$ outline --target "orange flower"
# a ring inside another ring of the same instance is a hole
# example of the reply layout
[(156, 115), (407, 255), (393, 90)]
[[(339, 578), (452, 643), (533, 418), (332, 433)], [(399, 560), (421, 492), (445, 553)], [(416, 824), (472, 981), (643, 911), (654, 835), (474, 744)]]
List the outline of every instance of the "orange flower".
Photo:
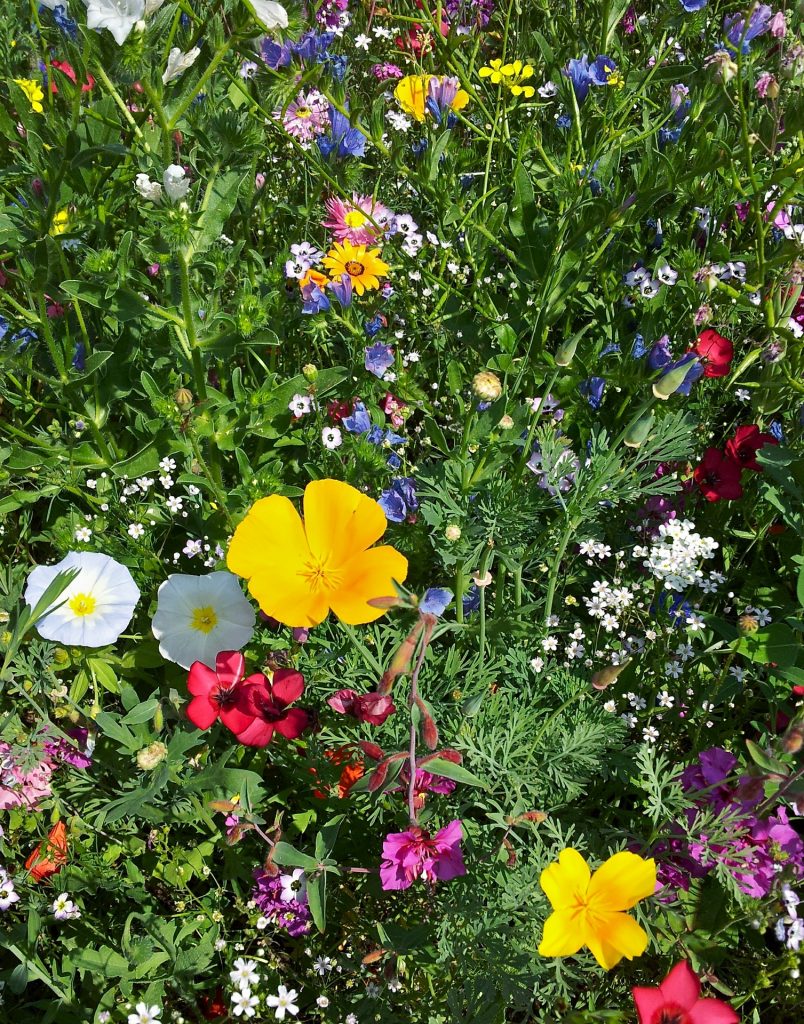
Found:
[(26, 860), (25, 865), (34, 881), (40, 882), (58, 873), (67, 861), (67, 853), (68, 849), (66, 825), (63, 821), (59, 821), (51, 829), (46, 843), (40, 843)]

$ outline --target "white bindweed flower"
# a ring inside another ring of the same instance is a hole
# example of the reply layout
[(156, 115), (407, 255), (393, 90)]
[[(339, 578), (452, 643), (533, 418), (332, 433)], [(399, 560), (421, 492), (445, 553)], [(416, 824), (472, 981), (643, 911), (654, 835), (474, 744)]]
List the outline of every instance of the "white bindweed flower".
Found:
[(154, 202), (159, 202), (162, 197), (162, 187), (160, 183), (152, 181), (146, 173), (138, 173), (135, 179), (135, 190), (145, 199)]
[(190, 186), (190, 182), (186, 177), (186, 173), (183, 167), (179, 165), (173, 164), (166, 168), (163, 175), (163, 183), (165, 191), (172, 203), (178, 202), (186, 196)]
[(158, 588), (157, 609), (152, 622), (152, 630), (159, 643), (160, 654), (165, 658), (188, 669), (196, 660), (213, 667), (217, 653), (224, 650), (237, 651), (250, 641), (254, 631), (255, 612), (245, 597), (235, 576), (224, 570), (201, 576), (173, 574)]
[(274, 0), (245, 0), (257, 19), (267, 29), (272, 29), (277, 27), (288, 28), (288, 17), (287, 12), (283, 6)]
[(24, 596), (26, 602), (33, 608), (59, 573), (72, 568), (78, 569), (79, 573), (58, 598), (53, 608), (38, 621), (36, 627), (42, 638), (73, 646), (100, 647), (115, 642), (131, 621), (140, 592), (127, 568), (107, 555), (91, 552), (70, 552), (62, 561), (52, 566), (37, 566), (29, 575)]
[(145, 0), (84, 0), (87, 11), (87, 28), (98, 30), (105, 28), (110, 31), (116, 42), (120, 46), (124, 43), (136, 23), (142, 19), (145, 13)]
[(201, 51), (199, 47), (194, 47), (190, 50), (183, 53), (179, 47), (173, 47), (170, 51), (166, 69), (162, 76), (162, 80), (163, 84), (167, 84), (177, 78), (190, 68), (196, 61), (200, 55)]

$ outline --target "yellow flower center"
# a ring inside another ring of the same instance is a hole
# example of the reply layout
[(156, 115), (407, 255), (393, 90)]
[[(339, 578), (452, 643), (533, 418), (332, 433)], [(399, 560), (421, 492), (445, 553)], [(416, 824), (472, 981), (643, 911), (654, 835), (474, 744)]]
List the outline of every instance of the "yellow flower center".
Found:
[(364, 273), (365, 269), (364, 265), (357, 261), (350, 260), (346, 262), (345, 267), (347, 273), (352, 277), (359, 277)]
[(207, 634), (213, 630), (217, 624), (218, 620), (217, 614), (212, 606), (206, 606), (194, 609), (192, 619), (190, 624), (192, 628), (201, 632)]
[(362, 211), (358, 210), (352, 210), (346, 214), (344, 221), (347, 226), (351, 228), (357, 228), (363, 226), (368, 219)]
[(305, 563), (300, 573), (306, 580), (310, 590), (314, 592), (331, 591), (341, 586), (341, 575), (329, 569), (325, 563), (320, 561), (311, 561)]
[(96, 600), (92, 595), (83, 593), (78, 593), (70, 599), (68, 605), (72, 612), (77, 616), (82, 617), (90, 615), (94, 612), (96, 605)]
[(311, 110), (307, 107), (299, 106), (296, 110), (296, 117), (303, 119), (309, 119), (312, 115)]

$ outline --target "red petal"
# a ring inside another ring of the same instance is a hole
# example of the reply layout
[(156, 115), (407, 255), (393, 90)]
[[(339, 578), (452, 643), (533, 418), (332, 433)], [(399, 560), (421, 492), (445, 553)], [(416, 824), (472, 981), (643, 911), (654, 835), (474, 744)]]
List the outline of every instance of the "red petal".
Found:
[(674, 966), (660, 986), (660, 990), (667, 1002), (674, 1002), (686, 1010), (690, 1010), (698, 1000), (700, 993), (700, 981), (687, 961), (683, 961)]
[(638, 1024), (652, 1024), (658, 1012), (665, 1004), (665, 1000), (659, 988), (635, 987), (632, 992), (638, 1017)]
[(216, 658), (216, 672), (221, 685), (228, 688), (232, 686), (243, 678), (245, 666), (245, 660), (242, 654), (236, 651), (225, 651), (219, 653)]
[(265, 747), (270, 743), (274, 730), (273, 724), (269, 723), (255, 717), (247, 728), (236, 737), (241, 744), (259, 747)]
[(198, 728), (204, 730), (210, 728), (218, 718), (218, 708), (204, 695), (194, 697), (187, 707), (187, 715), (190, 721)]
[(300, 672), (290, 669), (279, 669), (274, 673), (272, 687), (274, 701), (279, 704), (288, 705), (292, 703), (302, 695), (304, 688), (304, 679)]
[(291, 708), (286, 713), (284, 718), (274, 723), (276, 730), (287, 739), (295, 739), (300, 736), (310, 723), (310, 716), (305, 710), (298, 708)]
[(221, 708), (219, 715), (222, 724), (233, 733), (237, 735), (243, 732), (251, 725), (254, 720), (254, 716), (249, 715), (240, 710), (236, 707)]
[(234, 708), (252, 718), (260, 716), (261, 712), (261, 704), (266, 701), (270, 701), (270, 690), (268, 681), (264, 675), (252, 675), (245, 682), (236, 687), (235, 691)]
[(219, 684), (218, 677), (214, 671), (200, 661), (196, 661), (192, 665), (189, 671), (188, 678), (188, 691), (195, 696), (206, 696), (210, 694), (213, 689), (217, 689)]
[(714, 999), (702, 999), (688, 1011), (690, 1024), (738, 1024), (740, 1017), (732, 1008), (722, 1001)]

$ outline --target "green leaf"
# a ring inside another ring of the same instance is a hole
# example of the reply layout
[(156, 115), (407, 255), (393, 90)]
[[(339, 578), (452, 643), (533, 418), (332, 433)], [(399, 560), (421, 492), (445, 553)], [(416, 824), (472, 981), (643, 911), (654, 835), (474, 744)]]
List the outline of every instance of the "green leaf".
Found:
[(116, 717), (107, 712), (101, 711), (96, 715), (95, 722), (104, 734), (130, 750), (135, 751), (139, 749), (141, 745), (139, 741), (129, 729), (119, 723)]
[(159, 701), (155, 698), (150, 698), (129, 711), (120, 722), (130, 725), (140, 724), (151, 720), (155, 711), (159, 705)]
[(60, 288), (70, 297), (79, 299), (122, 322), (139, 319), (150, 312), (148, 304), (139, 294), (128, 288), (121, 288), (114, 292), (112, 296), (106, 296), (104, 286), (90, 282), (75, 280), (62, 281)]
[(439, 776), (451, 779), (457, 782), (481, 788), (487, 789), (486, 783), (462, 766), (442, 758), (435, 758), (425, 762), (422, 766), (426, 771)]
[(309, 879), (307, 885), (307, 891), (308, 905), (314, 922), (320, 933), (324, 933), (326, 926), (326, 897), (327, 873), (323, 871), (313, 878)]
[(746, 746), (751, 757), (757, 765), (765, 771), (773, 774), (788, 775), (788, 768), (772, 756), (766, 753), (760, 746), (750, 739), (746, 739)]
[(796, 663), (801, 647), (799, 642), (790, 628), (782, 623), (774, 623), (766, 627), (761, 628), (756, 632), (741, 636), (733, 650), (757, 663), (766, 664), (773, 663), (777, 666), (784, 668), (792, 667)]
[(300, 867), (309, 872), (317, 869), (319, 862), (314, 858), (297, 850), (290, 844), (280, 841), (275, 844), (273, 860), (278, 864), (284, 866)]
[(8, 983), (10, 990), (15, 994), (21, 994), (27, 986), (29, 978), (27, 963), (23, 962), (16, 966), (12, 972)]
[(71, 959), (74, 966), (83, 971), (108, 978), (115, 977), (126, 977), (129, 971), (129, 965), (127, 960), (113, 949), (104, 945), (97, 950), (89, 948), (76, 948), (71, 954)]
[(204, 209), (193, 242), (186, 253), (187, 262), (192, 262), (193, 256), (204, 252), (219, 239), (225, 224), (234, 209), (238, 199), (240, 189), (250, 176), (239, 171), (229, 171), (216, 177), (204, 197), (203, 203)]

